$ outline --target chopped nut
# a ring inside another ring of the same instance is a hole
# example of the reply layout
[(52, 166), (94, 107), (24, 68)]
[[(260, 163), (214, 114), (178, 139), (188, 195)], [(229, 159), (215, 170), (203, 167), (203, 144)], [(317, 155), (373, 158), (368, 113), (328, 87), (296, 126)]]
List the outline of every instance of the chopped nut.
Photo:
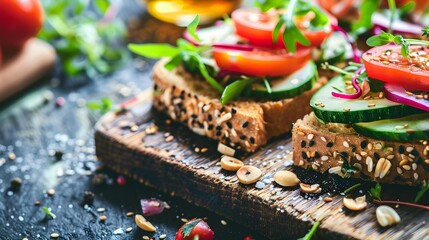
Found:
[(325, 197), (323, 200), (326, 202), (332, 202), (333, 199), (330, 197)]
[(219, 142), (218, 144), (217, 151), (225, 155), (230, 156), (234, 156), (235, 154), (235, 149), (234, 149), (223, 144)]
[(320, 185), (318, 184), (308, 185), (310, 184), (301, 183), (300, 186), (301, 191), (305, 193), (320, 193), (321, 191)]
[(384, 176), (386, 176), (389, 171), (391, 167), (391, 163), (390, 161), (385, 159), (386, 158), (380, 158), (377, 163), (376, 168), (374, 173), (374, 177), (377, 178), (378, 176), (381, 180)]
[(244, 165), (246, 166), (243, 166), (238, 170), (236, 174), (239, 181), (244, 184), (250, 184), (254, 183), (258, 181), (262, 175), (262, 174), (261, 170), (256, 167), (252, 166)]
[(128, 217), (130, 217), (134, 215), (134, 212), (127, 212), (126, 215)]
[(148, 221), (141, 215), (137, 215), (139, 214), (135, 215), (135, 221), (137, 226), (142, 229), (146, 231), (153, 232), (157, 231), (156, 230), (156, 228)]
[(400, 217), (394, 209), (388, 206), (379, 206), (376, 210), (376, 215), (378, 223), (383, 227), (390, 226), (396, 224), (400, 222)]
[(343, 203), (346, 208), (352, 211), (359, 211), (364, 209), (365, 207), (366, 209), (367, 204), (366, 199), (366, 195), (359, 197), (355, 199), (347, 198), (343, 198)]
[(290, 171), (283, 170), (283, 171), (276, 172), (273, 178), (274, 178), (274, 181), (280, 185), (286, 187), (291, 187), (295, 186), (300, 183), (300, 181), (295, 173), (294, 173)]
[(57, 233), (52, 233), (50, 236), (50, 237), (55, 239), (59, 237), (60, 235)]
[(99, 219), (102, 223), (103, 222), (108, 218), (104, 215), (103, 215), (99, 217)]
[(224, 155), (221, 159), (221, 168), (228, 171), (235, 171), (239, 170), (243, 165), (244, 167), (244, 163), (238, 159), (229, 156)]

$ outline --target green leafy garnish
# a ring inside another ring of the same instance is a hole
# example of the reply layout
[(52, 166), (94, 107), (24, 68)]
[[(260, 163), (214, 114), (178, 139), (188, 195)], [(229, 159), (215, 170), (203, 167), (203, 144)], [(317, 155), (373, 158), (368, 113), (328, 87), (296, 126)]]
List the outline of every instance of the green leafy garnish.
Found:
[[(401, 45), (401, 54), (404, 58), (408, 59), (410, 45), (424, 45), (429, 46), (429, 41), (422, 40), (416, 39), (406, 39), (404, 38), (400, 35), (393, 35), (393, 34), (382, 31), (379, 35), (376, 35), (371, 37), (366, 41), (367, 45), (373, 47), (378, 46), (382, 46), (388, 44), (393, 43), (397, 45)], [(422, 30), (423, 34), (423, 36), (428, 36), (426, 35), (429, 31), (427, 26), (426, 28)]]
[(353, 174), (357, 171), (359, 170), (348, 162), (348, 161), (344, 159), (343, 162), (342, 167), (341, 167), (343, 172), (344, 172), (343, 178), (347, 178), (351, 176), (351, 174)]
[(360, 14), (360, 17), (358, 22), (352, 24), (352, 32), (358, 35), (361, 34), (365, 32), (373, 26), (372, 21), (372, 16), (378, 9), (381, 2), (381, 0), (363, 0), (363, 1), (360, 6), (360, 13), (364, 13), (365, 14)]
[(108, 98), (103, 98), (99, 101), (101, 102), (91, 102), (87, 103), (87, 108), (92, 110), (96, 110), (101, 111), (99, 112), (103, 114), (111, 110), (113, 106), (114, 106), (112, 101)]
[(166, 44), (129, 44), (128, 46), (129, 50), (141, 56), (149, 58), (156, 58), (156, 59), (169, 56), (170, 60), (165, 66), (168, 70), (172, 70), (184, 62), (189, 65), (194, 66), (209, 84), (216, 90), (221, 93), (224, 91), (224, 87), (212, 77), (204, 60), (202, 56), (205, 52), (209, 50), (209, 46), (201, 46), (197, 47), (187, 41), (183, 39), (177, 39), (177, 47)]
[(50, 209), (48, 208), (43, 206), (43, 207), (40, 208), (45, 212), (45, 217), (43, 218), (48, 219), (55, 219), (56, 217), (56, 215), (52, 213)]
[(316, 29), (321, 29), (328, 26), (329, 20), (328, 16), (315, 4), (310, 1), (300, 0), (260, 0), (255, 3), (255, 6), (259, 7), (261, 11), (265, 12), (271, 9), (287, 9), (286, 13), (282, 14), (279, 14), (279, 19), (273, 31), (273, 43), (277, 43), (279, 37), (282, 29), (283, 29), (282, 39), (286, 47), (290, 52), (295, 53), (297, 43), (301, 44), (308, 47), (311, 43), (298, 28), (295, 23), (295, 16), (304, 16), (310, 12), (314, 12), (314, 18), (310, 22), (309, 28), (313, 30)]
[(62, 0), (43, 0), (42, 3), (45, 10), (45, 24), (38, 37), (52, 44), (58, 54), (65, 73), (70, 76), (85, 74), (91, 77), (96, 77), (100, 74), (108, 74), (118, 68), (123, 61), (125, 54), (121, 49), (119, 45), (120, 39), (125, 32), (124, 22), (110, 14), (117, 12), (119, 5), (111, 5), (110, 0), (85, 1), (85, 0), (74, 1)]
[(308, 233), (303, 237), (298, 239), (299, 240), (311, 240), (312, 236), (313, 237), (321, 223), (322, 222), (318, 221), (314, 223), (314, 224)]
[(195, 40), (200, 41), (201, 41), (199, 37), (196, 33), (196, 32), (200, 19), (199, 15), (196, 15), (196, 16), (192, 21), (187, 27), (187, 31)]
[(414, 202), (417, 203), (424, 195), (429, 189), (429, 184), (426, 184), (418, 193), (415, 198)]
[(272, 92), (272, 90), (269, 82), (268, 79), (264, 78), (263, 79), (264, 83), (268, 93), (271, 94)]
[(429, 38), (429, 26), (426, 26), (422, 31), (422, 36)]
[(374, 187), (370, 188), (370, 189), (369, 193), (371, 197), (380, 201), (381, 201), (381, 192), (382, 188), (380, 184), (378, 182)]
[(239, 96), (240, 96), (243, 91), (255, 81), (255, 79), (244, 79), (240, 80), (237, 80), (230, 84), (226, 86), (224, 91), (223, 92), (221, 97), (221, 101), (222, 105), (224, 105), (235, 99)]
[(183, 226), (182, 230), (182, 234), (184, 238), (188, 237), (191, 233), (192, 231), (198, 223), (202, 221), (202, 220), (198, 218), (193, 220), (192, 220), (188, 222)]

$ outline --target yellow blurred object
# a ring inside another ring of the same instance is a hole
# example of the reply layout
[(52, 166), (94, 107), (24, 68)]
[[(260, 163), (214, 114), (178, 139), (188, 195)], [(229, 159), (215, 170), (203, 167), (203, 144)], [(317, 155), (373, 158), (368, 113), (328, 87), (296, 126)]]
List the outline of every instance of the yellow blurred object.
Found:
[(146, 0), (148, 12), (153, 16), (161, 20), (179, 25), (180, 26), (186, 26), (192, 21), (196, 14), (200, 15), (200, 23), (202, 24), (209, 23), (223, 16), (232, 12), (235, 8), (239, 7), (242, 1), (240, 0)]

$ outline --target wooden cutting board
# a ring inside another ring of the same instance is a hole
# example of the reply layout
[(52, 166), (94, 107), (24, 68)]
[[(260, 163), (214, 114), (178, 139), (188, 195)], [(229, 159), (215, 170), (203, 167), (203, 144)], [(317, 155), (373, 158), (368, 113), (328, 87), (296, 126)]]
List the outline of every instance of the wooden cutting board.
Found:
[(21, 51), (7, 52), (4, 48), (2, 61), (0, 65), (0, 103), (10, 97), (29, 86), (44, 76), (51, 71), (54, 65), (56, 56), (55, 51), (50, 45), (37, 39), (32, 39), (27, 42)]
[[(102, 117), (96, 126), (95, 139), (98, 159), (118, 172), (161, 190), (204, 207), (261, 233), (272, 239), (293, 239), (304, 236), (316, 220), (322, 222), (315, 237), (319, 239), (422, 239), (429, 234), (429, 212), (409, 207), (401, 207), (397, 209), (402, 221), (396, 226), (385, 228), (379, 226), (375, 217), (375, 205), (371, 203), (363, 212), (351, 212), (343, 208), (341, 191), (352, 185), (356, 184), (359, 180), (339, 178), (304, 170), (291, 166), (291, 138), (287, 136), (275, 140), (254, 154), (241, 157), (244, 162), (258, 167), (264, 172), (260, 183), (249, 185), (240, 184), (234, 174), (222, 170), (219, 165), (220, 155), (216, 150), (216, 143), (193, 133), (178, 123), (172, 123), (163, 116), (151, 109), (151, 91), (146, 91), (136, 98), (129, 101), (125, 111), (118, 113), (109, 113)], [(283, 188), (271, 181), (273, 174), (282, 169), (293, 170), (304, 183), (320, 183), (323, 190), (320, 196), (303, 195), (297, 188)], [(414, 198), (416, 190), (400, 186), (383, 186), (383, 198), (393, 200), (399, 197), (409, 201)], [(365, 187), (361, 190), (352, 191), (352, 195), (359, 196), (368, 192)], [(328, 203), (322, 199), (330, 195), (334, 200)], [(153, 126), (158, 126), (158, 131), (152, 135)], [(362, 186), (371, 186), (368, 182)]]

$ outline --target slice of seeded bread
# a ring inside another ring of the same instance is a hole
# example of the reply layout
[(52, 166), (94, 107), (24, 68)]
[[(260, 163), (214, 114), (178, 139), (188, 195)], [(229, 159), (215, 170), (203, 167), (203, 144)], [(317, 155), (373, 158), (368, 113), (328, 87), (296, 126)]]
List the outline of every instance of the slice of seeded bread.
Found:
[(165, 113), (175, 121), (181, 122), (186, 125), (197, 134), (204, 135), (234, 148), (243, 150), (247, 152), (253, 152), (267, 143), (270, 138), (283, 134), (291, 130), (292, 123), (310, 112), (309, 102), (312, 95), (326, 82), (325, 78), (319, 79), (314, 85), (312, 89), (292, 99), (286, 99), (278, 101), (264, 101), (258, 102), (251, 100), (243, 100), (232, 102), (224, 106), (219, 102), (220, 94), (211, 88), (205, 80), (190, 74), (180, 67), (170, 71), (163, 67), (167, 60), (161, 60), (154, 67), (153, 74), (154, 88), (153, 105), (157, 110)]
[(354, 166), (355, 172), (352, 176), (366, 179), (378, 182), (403, 184), (406, 185), (416, 185), (420, 183), (424, 183), (429, 177), (429, 148), (428, 141), (407, 142), (385, 141), (374, 139), (360, 135), (352, 129), (349, 125), (330, 123), (325, 125), (318, 122), (312, 113), (295, 123), (292, 131), (293, 137), (292, 137), (294, 164), (304, 168), (310, 167), (314, 170), (344, 176), (346, 169), (342, 169), (343, 161), (348, 161), (350, 166)]

